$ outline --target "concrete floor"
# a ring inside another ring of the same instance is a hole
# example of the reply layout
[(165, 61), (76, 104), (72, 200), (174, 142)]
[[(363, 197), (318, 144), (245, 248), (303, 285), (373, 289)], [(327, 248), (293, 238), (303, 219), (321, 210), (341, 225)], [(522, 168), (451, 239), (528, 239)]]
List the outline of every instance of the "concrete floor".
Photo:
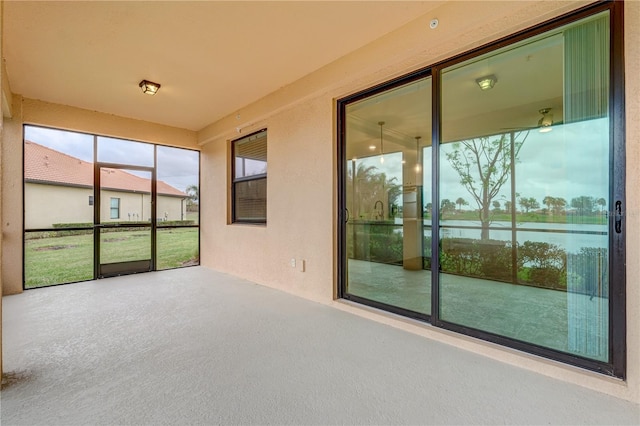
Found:
[(194, 267), (28, 291), (3, 298), (4, 356), (7, 379), (2, 391), (1, 421), (3, 425), (25, 424), (302, 424), (640, 424), (640, 407), (590, 390), (545, 377), (344, 312), (201, 267)]
[[(478, 329), (570, 353), (606, 362), (608, 355), (608, 300), (587, 295), (447, 274), (440, 274), (441, 318), (452, 323)], [(400, 266), (350, 259), (348, 263), (349, 283), (348, 291), (355, 295), (422, 313), (430, 314), (431, 292), (431, 272), (427, 270), (406, 270)]]

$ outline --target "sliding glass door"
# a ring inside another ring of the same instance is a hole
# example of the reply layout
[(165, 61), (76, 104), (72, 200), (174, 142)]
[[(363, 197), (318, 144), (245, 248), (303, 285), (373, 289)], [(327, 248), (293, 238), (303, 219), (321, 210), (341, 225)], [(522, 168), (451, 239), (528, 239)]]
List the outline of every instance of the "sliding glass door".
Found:
[[(439, 278), (440, 318), (450, 323), (605, 362), (609, 361), (609, 227), (610, 195), (609, 48), (609, 15), (605, 12), (444, 69), (442, 73), (442, 115), (439, 188), (441, 200), (469, 199), (469, 206), (443, 214), (440, 218), (441, 273)], [(494, 87), (484, 90), (478, 86), (465, 89), (470, 77), (493, 80)], [(458, 105), (461, 95), (465, 101), (464, 109)]]
[(624, 281), (623, 220), (624, 172), (623, 141), (615, 132), (617, 126), (612, 118), (621, 84), (617, 82), (611, 27), (614, 5), (599, 6), (520, 35), (496, 47), (488, 46), (380, 87), (339, 100), (342, 207), (340, 295), (349, 299), (430, 322), (434, 325), (617, 376), (624, 375)]
[(431, 203), (431, 152), (431, 131), (430, 114), (431, 78), (427, 76), (346, 105), (345, 109), (346, 127), (346, 208), (348, 215), (346, 226), (347, 267), (346, 272), (346, 290), (355, 298), (361, 298), (390, 309), (401, 308), (415, 316), (422, 317), (430, 313), (430, 227), (427, 220)]

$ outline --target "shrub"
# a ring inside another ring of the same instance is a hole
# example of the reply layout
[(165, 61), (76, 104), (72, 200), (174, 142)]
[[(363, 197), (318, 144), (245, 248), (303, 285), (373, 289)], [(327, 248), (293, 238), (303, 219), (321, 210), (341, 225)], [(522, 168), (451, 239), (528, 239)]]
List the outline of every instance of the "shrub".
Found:
[(566, 289), (567, 276), (566, 272), (567, 258), (566, 251), (551, 243), (527, 241), (519, 247), (518, 252), (526, 271), (522, 276), (524, 283), (537, 286), (556, 289)]

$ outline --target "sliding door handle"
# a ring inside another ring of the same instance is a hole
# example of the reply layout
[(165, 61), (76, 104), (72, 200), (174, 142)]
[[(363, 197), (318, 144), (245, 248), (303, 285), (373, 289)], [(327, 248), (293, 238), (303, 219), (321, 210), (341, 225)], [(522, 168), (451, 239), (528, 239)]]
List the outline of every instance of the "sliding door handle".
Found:
[(621, 201), (616, 201), (615, 206), (614, 216), (615, 230), (616, 233), (621, 233), (622, 217), (622, 205)]

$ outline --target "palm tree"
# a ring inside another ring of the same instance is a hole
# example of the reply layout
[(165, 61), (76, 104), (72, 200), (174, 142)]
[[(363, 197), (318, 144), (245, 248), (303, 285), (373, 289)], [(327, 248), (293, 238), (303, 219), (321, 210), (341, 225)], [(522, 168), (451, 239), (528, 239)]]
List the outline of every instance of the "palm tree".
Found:
[(459, 207), (459, 211), (460, 213), (463, 205), (468, 205), (468, 203), (464, 198), (460, 197), (456, 200), (455, 204), (456, 203)]
[[(348, 194), (348, 198), (353, 195), (357, 194), (357, 203), (353, 206), (355, 218), (364, 218), (372, 214), (378, 201), (382, 202), (383, 206), (396, 204), (401, 192), (401, 186), (396, 183), (396, 177), (389, 179), (385, 173), (380, 171), (376, 166), (367, 166), (364, 164), (359, 164), (355, 170), (355, 182), (350, 172), (347, 177), (347, 188), (353, 188), (354, 194)], [(390, 207), (383, 207), (383, 211), (388, 215), (387, 209)]]
[(197, 211), (199, 203), (199, 188), (197, 184), (192, 184), (186, 187), (185, 191), (188, 197), (187, 204), (187, 211)]
[(605, 199), (603, 198), (599, 198), (596, 200), (597, 206), (598, 204), (601, 208), (601, 216), (603, 213), (604, 207), (605, 207), (607, 203)]
[(547, 212), (550, 216), (551, 215), (553, 214), (553, 208), (555, 201), (554, 197), (548, 196), (546, 196), (543, 200), (543, 204), (547, 206)]

